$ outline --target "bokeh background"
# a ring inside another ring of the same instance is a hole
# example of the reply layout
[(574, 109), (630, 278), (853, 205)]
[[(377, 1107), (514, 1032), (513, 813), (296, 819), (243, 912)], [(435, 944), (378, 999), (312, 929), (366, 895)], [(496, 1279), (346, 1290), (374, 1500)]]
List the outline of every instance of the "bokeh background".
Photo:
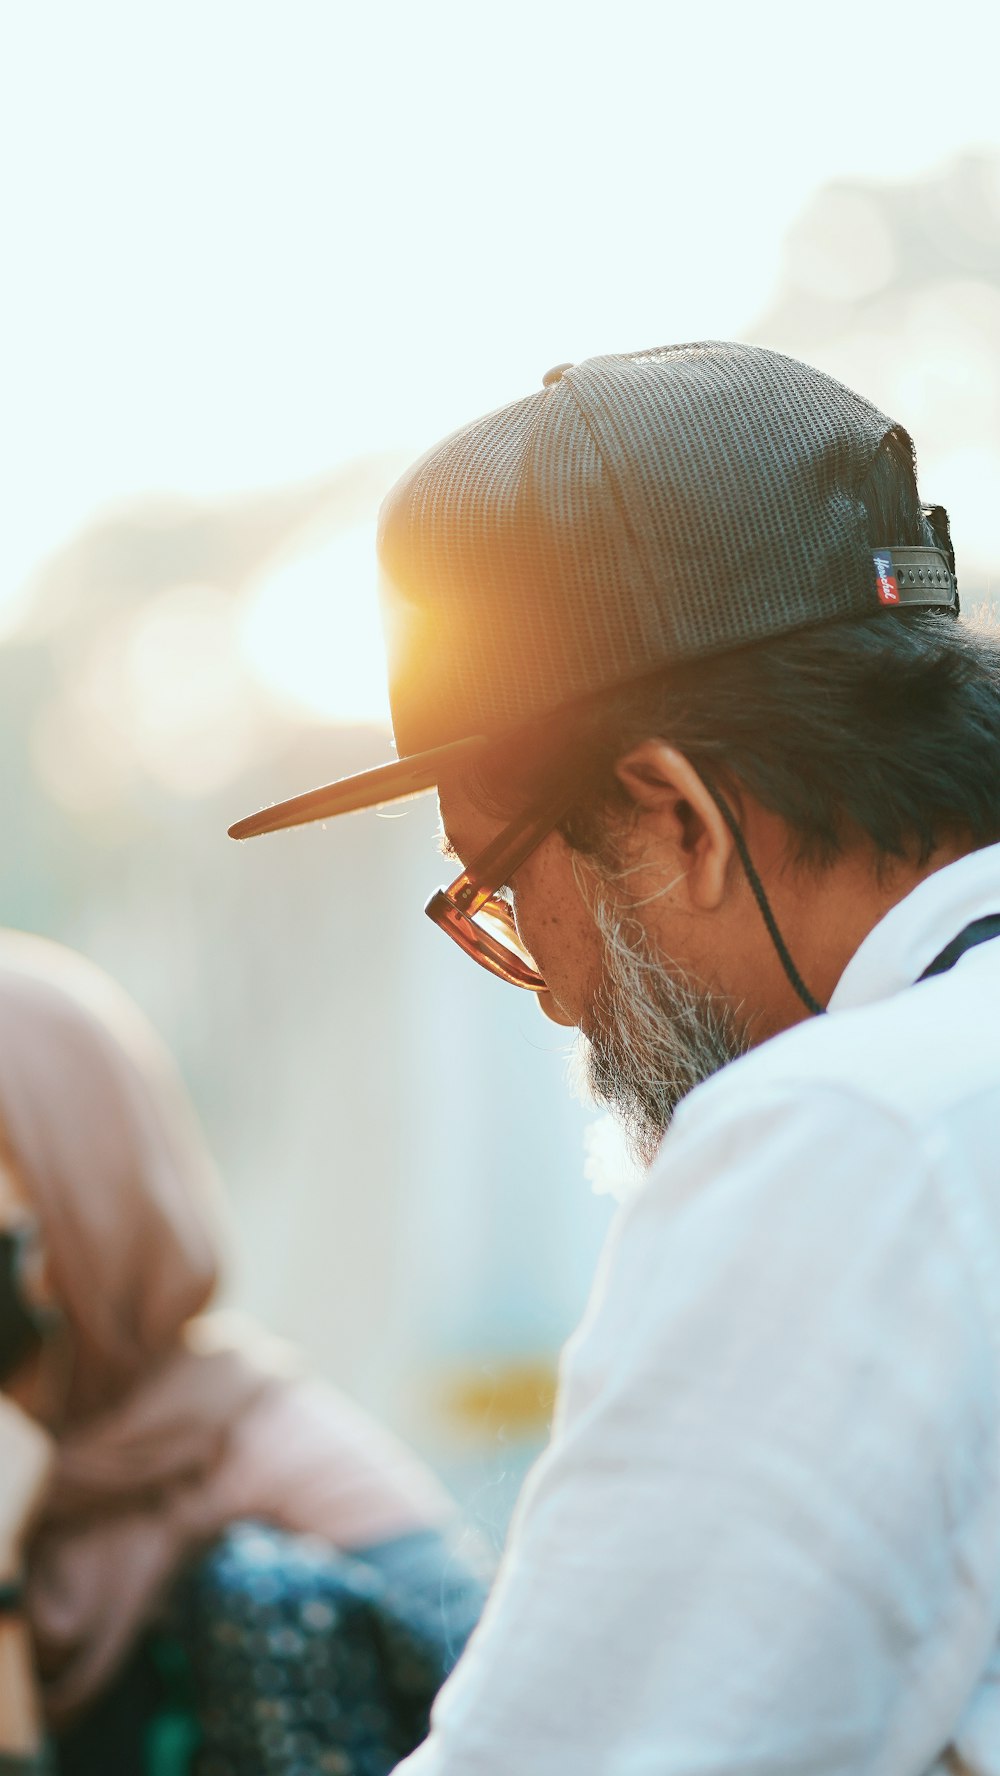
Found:
[(685, 339), (738, 336), (788, 349), (856, 385), (908, 425), (917, 439), (923, 494), (950, 507), (965, 601), (991, 596), (1000, 561), (1000, 125), (996, 10), (980, 5), (686, 8), (514, 0), (501, 9), (393, 0), (175, 0), (0, 5), (0, 179), (2, 186), (0, 677), (3, 777), (0, 919), (73, 943), (119, 976), (170, 1041), (199, 1107), (226, 1181), (234, 1224), (229, 1296), (307, 1347), (316, 1363), (401, 1428), (445, 1471), (482, 1527), (499, 1537), (523, 1468), (545, 1435), (556, 1353), (581, 1310), (611, 1206), (599, 1192), (618, 1162), (566, 1085), (567, 1043), (529, 1000), (480, 975), (422, 919), (421, 903), (442, 878), (432, 801), (235, 847), (225, 826), (255, 806), (390, 756), (374, 586), (373, 531), (378, 499), (407, 459), (465, 420), (534, 388), (551, 363)]

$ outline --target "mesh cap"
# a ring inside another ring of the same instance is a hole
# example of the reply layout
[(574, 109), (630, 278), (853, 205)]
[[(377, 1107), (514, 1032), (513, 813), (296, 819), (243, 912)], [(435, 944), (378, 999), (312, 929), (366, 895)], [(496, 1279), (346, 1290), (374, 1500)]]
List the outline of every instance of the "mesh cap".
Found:
[(893, 421), (853, 391), (807, 365), (761, 347), (715, 342), (601, 357), (550, 372), (539, 391), (467, 426), (431, 450), (400, 479), (383, 504), (378, 528), (391, 705), (399, 762), (294, 799), (231, 828), (240, 837), (412, 793), (435, 783), (457, 747), (494, 737), (590, 694), (674, 664), (821, 622), (873, 614), (896, 602), (953, 605), (956, 591), (945, 554), (927, 550), (897, 552), (920, 562), (908, 578), (887, 546), (875, 561), (858, 492)]

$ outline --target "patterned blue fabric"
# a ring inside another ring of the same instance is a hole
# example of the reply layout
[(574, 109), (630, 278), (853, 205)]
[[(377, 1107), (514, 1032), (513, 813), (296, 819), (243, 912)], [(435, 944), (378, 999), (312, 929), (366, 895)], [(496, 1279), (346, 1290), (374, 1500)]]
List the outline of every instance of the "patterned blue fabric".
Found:
[(202, 1740), (194, 1761), (195, 1776), (384, 1776), (426, 1736), (431, 1703), (477, 1621), (485, 1595), (483, 1581), (440, 1535), (426, 1531), (346, 1555), (326, 1544), (251, 1524), (234, 1527), (189, 1573), (177, 1593), (174, 1627), (188, 1655)]

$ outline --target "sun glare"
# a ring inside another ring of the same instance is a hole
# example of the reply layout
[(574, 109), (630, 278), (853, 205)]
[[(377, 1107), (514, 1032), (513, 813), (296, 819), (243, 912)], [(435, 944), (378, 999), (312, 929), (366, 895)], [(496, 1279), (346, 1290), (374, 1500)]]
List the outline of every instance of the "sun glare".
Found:
[(309, 553), (292, 558), (260, 582), (251, 594), (241, 619), (240, 638), (243, 654), (256, 679), (282, 704), (320, 720), (342, 724), (389, 724), (384, 657), (376, 591), (375, 524), (371, 522), (340, 532)]

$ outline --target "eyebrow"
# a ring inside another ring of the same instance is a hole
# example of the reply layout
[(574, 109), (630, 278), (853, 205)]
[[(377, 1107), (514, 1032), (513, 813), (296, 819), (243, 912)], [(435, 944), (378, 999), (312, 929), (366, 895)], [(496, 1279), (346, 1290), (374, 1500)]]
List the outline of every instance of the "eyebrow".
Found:
[(446, 830), (442, 828), (438, 835), (438, 847), (441, 854), (446, 860), (459, 863), (461, 859), (451, 839)]

